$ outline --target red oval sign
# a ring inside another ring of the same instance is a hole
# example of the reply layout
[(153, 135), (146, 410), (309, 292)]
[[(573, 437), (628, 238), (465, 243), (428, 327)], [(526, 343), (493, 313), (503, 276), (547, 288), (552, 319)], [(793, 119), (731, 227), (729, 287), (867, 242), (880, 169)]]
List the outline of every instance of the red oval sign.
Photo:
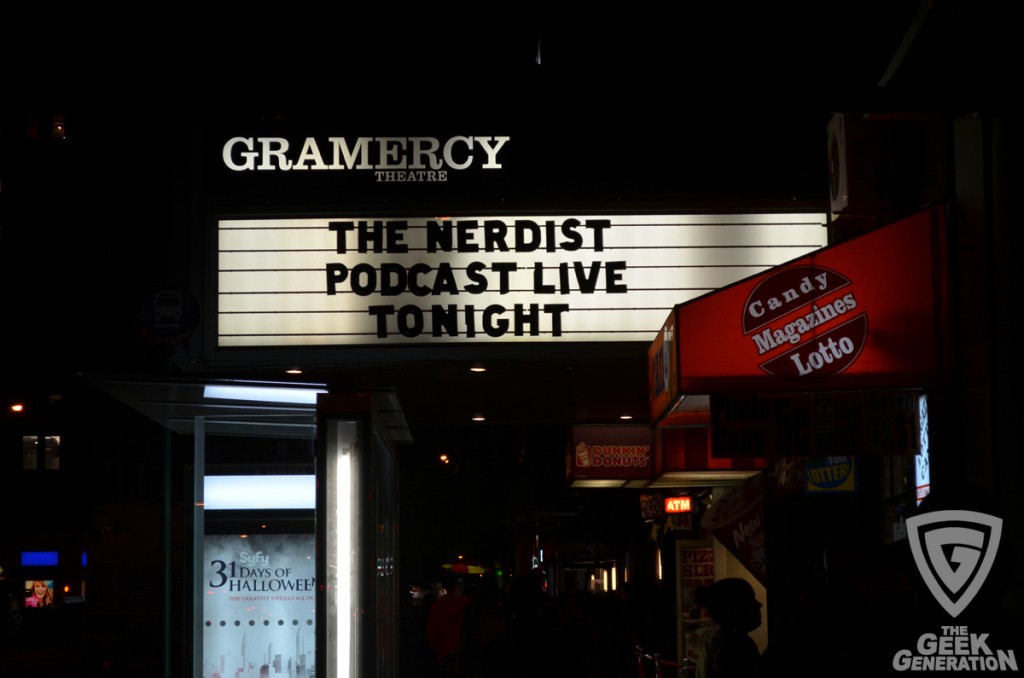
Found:
[(748, 295), (743, 312), (743, 331), (751, 340), (758, 355), (762, 357), (760, 368), (769, 374), (790, 378), (807, 378), (832, 376), (846, 370), (861, 354), (866, 342), (868, 325), (866, 312), (859, 306), (855, 291), (847, 290), (841, 295), (835, 293), (853, 284), (848, 278), (833, 270), (815, 266), (795, 266), (777, 272), (765, 278)]

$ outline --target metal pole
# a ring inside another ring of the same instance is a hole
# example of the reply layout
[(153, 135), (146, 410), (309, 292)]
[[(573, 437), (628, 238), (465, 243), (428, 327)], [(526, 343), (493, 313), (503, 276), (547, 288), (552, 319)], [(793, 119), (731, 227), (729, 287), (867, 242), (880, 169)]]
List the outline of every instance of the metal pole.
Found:
[(171, 453), (172, 437), (169, 429), (165, 429), (162, 466), (161, 505), (161, 537), (163, 593), (162, 598), (162, 642), (161, 646), (162, 674), (163, 678), (170, 678), (171, 652), (171, 559), (172, 555), (171, 550)]
[(194, 496), (193, 517), (193, 554), (192, 577), (193, 599), (192, 609), (193, 643), (193, 659), (192, 672), (193, 678), (201, 678), (203, 661), (203, 586), (202, 578), (204, 570), (203, 553), (205, 527), (204, 518), (205, 434), (205, 417), (197, 416), (194, 420), (194, 463), (193, 492)]

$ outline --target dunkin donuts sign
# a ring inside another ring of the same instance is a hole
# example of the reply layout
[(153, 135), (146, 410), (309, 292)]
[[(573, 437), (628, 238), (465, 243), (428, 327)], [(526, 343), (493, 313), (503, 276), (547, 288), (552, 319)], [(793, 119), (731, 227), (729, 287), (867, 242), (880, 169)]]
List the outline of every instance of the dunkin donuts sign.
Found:
[(651, 446), (637, 444), (613, 445), (589, 444), (581, 440), (575, 447), (575, 459), (577, 468), (583, 469), (596, 468), (611, 468), (646, 467), (650, 465)]
[(756, 286), (750, 294), (744, 307), (742, 323), (744, 334), (749, 337), (759, 358), (759, 367), (769, 374), (782, 377), (829, 376), (840, 373), (853, 363), (864, 348), (868, 327), (867, 313), (859, 306), (855, 292), (849, 289), (851, 281), (837, 271), (813, 266), (797, 266), (773, 273)]
[(652, 477), (654, 470), (654, 439), (652, 429), (645, 425), (597, 425), (593, 426), (577, 426), (573, 428), (570, 470), (572, 477), (579, 479), (632, 479)]

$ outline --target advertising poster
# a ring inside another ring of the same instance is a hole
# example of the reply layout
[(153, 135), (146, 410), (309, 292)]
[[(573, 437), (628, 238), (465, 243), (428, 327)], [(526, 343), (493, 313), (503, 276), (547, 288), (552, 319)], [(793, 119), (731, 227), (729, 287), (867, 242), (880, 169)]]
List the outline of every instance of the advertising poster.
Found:
[(714, 582), (714, 549), (711, 541), (695, 540), (678, 540), (676, 556), (677, 564), (677, 598), (681, 621), (680, 628), (680, 654), (696, 664), (699, 658), (704, 636), (709, 630), (713, 630), (713, 624), (696, 603), (696, 592), (699, 588), (711, 586)]
[(701, 521), (701, 528), (712, 533), (763, 585), (767, 585), (764, 514), (765, 492), (765, 483), (760, 473), (731, 488), (705, 513)]
[(202, 584), (205, 592), (202, 616), (204, 628), (203, 651), (203, 678), (305, 678), (315, 675), (315, 547), (313, 534), (282, 534), (241, 536), (237, 535), (206, 535), (204, 545), (204, 568)]
[(25, 581), (25, 591), (24, 604), (26, 608), (51, 608), (55, 606), (54, 583), (52, 579), (44, 580), (29, 580)]

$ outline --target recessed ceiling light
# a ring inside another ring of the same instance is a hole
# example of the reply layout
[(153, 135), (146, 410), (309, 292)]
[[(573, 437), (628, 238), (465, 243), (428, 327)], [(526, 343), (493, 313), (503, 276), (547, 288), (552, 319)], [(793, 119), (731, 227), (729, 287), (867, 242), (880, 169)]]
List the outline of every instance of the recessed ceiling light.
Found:
[(634, 417), (630, 414), (623, 414), (619, 416), (620, 420), (630, 420)]
[(287, 375), (288, 374), (295, 375), (299, 375), (303, 373), (302, 369), (296, 368), (293, 368), (286, 370)]
[(481, 422), (486, 420), (485, 416), (481, 414), (477, 414), (472, 417), (472, 421), (477, 422)]
[(487, 368), (483, 365), (478, 363), (474, 363), (470, 368), (470, 371), (479, 373), (486, 372)]

